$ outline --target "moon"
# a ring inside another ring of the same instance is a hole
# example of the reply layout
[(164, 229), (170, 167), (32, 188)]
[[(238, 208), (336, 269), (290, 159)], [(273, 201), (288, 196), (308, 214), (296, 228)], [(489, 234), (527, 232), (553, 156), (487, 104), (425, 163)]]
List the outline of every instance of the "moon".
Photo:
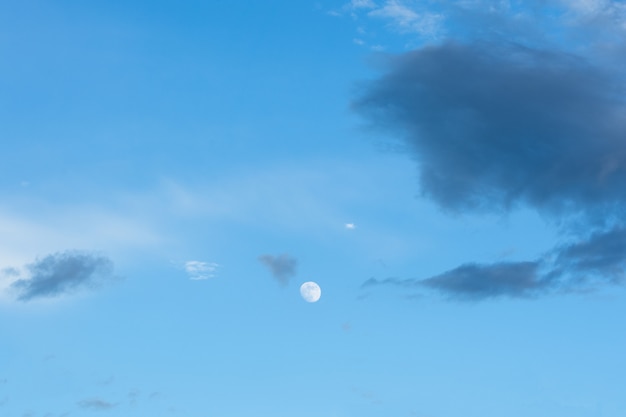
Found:
[(300, 293), (303, 299), (308, 302), (311, 303), (317, 302), (321, 296), (321, 289), (319, 285), (313, 281), (309, 281), (302, 284), (300, 288)]

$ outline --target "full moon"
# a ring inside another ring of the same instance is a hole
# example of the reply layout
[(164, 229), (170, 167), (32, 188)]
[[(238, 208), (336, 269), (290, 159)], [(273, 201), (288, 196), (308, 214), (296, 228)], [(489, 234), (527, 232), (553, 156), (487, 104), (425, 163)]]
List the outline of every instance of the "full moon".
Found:
[(300, 293), (304, 300), (310, 303), (316, 302), (320, 299), (321, 293), (321, 289), (319, 285), (314, 282), (310, 281), (302, 284), (300, 288)]

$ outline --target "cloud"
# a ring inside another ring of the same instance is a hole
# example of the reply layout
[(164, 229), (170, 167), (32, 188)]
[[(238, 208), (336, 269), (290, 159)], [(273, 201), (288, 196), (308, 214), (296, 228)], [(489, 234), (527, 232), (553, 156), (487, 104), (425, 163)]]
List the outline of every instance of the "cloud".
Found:
[(478, 42), (469, 44), (448, 42), (388, 58), (389, 71), (381, 78), (367, 85), (353, 107), (373, 124), (401, 135), (418, 163), (422, 193), (447, 211), (462, 212), (469, 210), (508, 210), (523, 204), (558, 214), (623, 206), (626, 201), (623, 186), (626, 181), (626, 102), (620, 97), (626, 90), (624, 79), (571, 54), (532, 48), (509, 42)]
[(85, 289), (97, 288), (102, 284), (113, 279), (113, 262), (106, 257), (92, 253), (76, 251), (67, 251), (49, 255), (25, 266), (27, 277), (18, 279), (11, 284), (10, 289), (16, 292), (18, 301), (29, 301), (33, 299), (56, 297)]
[(100, 399), (94, 398), (96, 399), (88, 399), (80, 401), (77, 403), (79, 407), (85, 409), (89, 409), (99, 411), (106, 411), (114, 408), (117, 404), (113, 403)]
[(419, 284), (450, 295), (454, 295), (463, 298), (474, 299), (487, 298), (499, 296), (520, 297), (527, 297), (532, 296), (545, 289), (550, 284), (540, 278), (537, 272), (539, 266), (539, 262), (507, 262), (488, 265), (469, 264), (461, 266), (437, 276), (419, 282)]
[(462, 300), (479, 300), (502, 297), (515, 298), (535, 298), (542, 295), (576, 293), (593, 291), (603, 286), (621, 284), (626, 275), (626, 227), (616, 227), (605, 231), (592, 233), (588, 239), (560, 246), (546, 253), (534, 261), (516, 262), (499, 262), (491, 264), (468, 263), (438, 275), (424, 279), (408, 279), (388, 278), (383, 280), (369, 279), (362, 284), (362, 289), (378, 286), (391, 286), (411, 291), (434, 290), (453, 299)]
[(288, 285), (290, 278), (296, 275), (297, 259), (287, 254), (282, 254), (277, 256), (267, 255), (262, 255), (257, 259), (269, 269), (275, 279), (283, 286)]
[(5, 277), (18, 277), (20, 274), (18, 269), (12, 267), (8, 267), (1, 270), (0, 269), (0, 274)]
[(429, 36), (434, 36), (440, 31), (440, 27), (443, 17), (441, 14), (427, 11), (418, 11), (414, 8), (407, 5), (403, 2), (399, 0), (388, 0), (380, 7), (376, 8), (368, 13), (369, 16), (377, 18), (383, 18), (392, 22), (392, 26), (402, 32), (414, 33)]
[[(458, 299), (484, 299), (494, 297), (533, 297), (553, 293), (573, 293), (623, 283), (625, 264), (622, 258), (626, 250), (626, 191), (626, 76), (623, 71), (626, 34), (626, 6), (619, 2), (600, 0), (562, 0), (548, 4), (542, 1), (489, 3), (482, 0), (441, 2), (438, 12), (442, 17), (440, 34), (449, 38), (435, 43), (424, 43), (410, 52), (380, 55), (381, 76), (361, 84), (351, 105), (375, 132), (395, 137), (417, 164), (421, 194), (447, 213), (466, 215), (481, 212), (507, 213), (518, 208), (530, 208), (559, 226), (556, 230), (559, 243), (536, 259), (488, 263), (468, 262), (430, 278), (402, 280), (395, 278), (365, 281), (364, 287), (387, 285), (414, 291), (433, 290)], [(419, 13), (418, 7), (399, 0), (384, 3), (389, 11), (408, 18)], [(372, 17), (384, 9), (380, 8), (368, 12)]]
[(555, 265), (553, 274), (567, 273), (571, 275), (574, 282), (586, 283), (600, 279), (615, 284), (622, 283), (626, 269), (626, 226), (617, 226), (607, 231), (594, 231), (588, 239), (558, 248), (553, 256)]
[(351, 12), (354, 17), (365, 16), (378, 19), (384, 18), (390, 22), (389, 27), (395, 31), (419, 36), (424, 34), (423, 27), (416, 23), (431, 20), (433, 30), (430, 34), (437, 38), (448, 36), (475, 38), (489, 36), (505, 36), (512, 40), (564, 41), (581, 43), (581, 31), (586, 38), (585, 41), (600, 41), (612, 43), (621, 43), (617, 36), (626, 34), (626, 6), (622, 1), (602, 0), (558, 0), (547, 2), (543, 0), (520, 0), (504, 1), (482, 0), (448, 0), (428, 1), (406, 0), (385, 0), (380, 2), (364, 1), (355, 1), (345, 4), (343, 9)]
[(220, 266), (216, 263), (211, 262), (193, 261), (187, 261), (184, 265), (184, 269), (188, 274), (191, 280), (204, 280), (209, 279), (215, 277), (216, 270)]
[(360, 9), (364, 8), (365, 9), (369, 9), (376, 8), (376, 5), (373, 0), (351, 0), (350, 5), (351, 9)]
[(130, 405), (132, 406), (136, 406), (141, 394), (140, 390), (134, 389), (130, 391), (129, 391), (127, 395), (128, 400)]

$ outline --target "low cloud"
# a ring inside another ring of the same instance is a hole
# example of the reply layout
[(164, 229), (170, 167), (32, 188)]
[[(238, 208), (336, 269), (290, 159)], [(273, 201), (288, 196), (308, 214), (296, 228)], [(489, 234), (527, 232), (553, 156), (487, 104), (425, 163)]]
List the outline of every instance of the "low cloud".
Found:
[(287, 254), (282, 254), (277, 256), (267, 255), (262, 255), (258, 258), (261, 263), (267, 267), (275, 279), (283, 286), (287, 286), (290, 280), (296, 273), (297, 259)]
[(216, 277), (216, 272), (219, 266), (219, 264), (213, 262), (193, 261), (188, 261), (184, 263), (184, 268), (188, 275), (191, 280), (204, 280)]
[(446, 294), (461, 298), (472, 299), (490, 298), (499, 296), (518, 297), (531, 297), (549, 288), (549, 283), (539, 277), (538, 273), (539, 262), (507, 262), (487, 265), (471, 264), (463, 265), (439, 275), (419, 282), (420, 285), (434, 289)]
[[(35, 299), (57, 297), (86, 289), (93, 289), (98, 288), (103, 284), (114, 279), (113, 272), (113, 263), (109, 258), (92, 253), (75, 251), (67, 251), (49, 255), (32, 263), (28, 264), (23, 268), (25, 272), (12, 273), (12, 275), (21, 277), (12, 283), (9, 288), (16, 296), (16, 300), (25, 302)], [(11, 271), (18, 271), (12, 267)]]
[[(436, 43), (422, 44), (411, 52), (379, 55), (380, 77), (360, 84), (351, 107), (364, 118), (373, 131), (394, 137), (417, 164), (420, 193), (447, 213), (468, 215), (474, 213), (507, 213), (520, 208), (531, 208), (555, 226), (557, 244), (537, 258), (515, 262), (467, 263), (437, 275), (420, 279), (366, 280), (365, 287), (384, 285), (415, 291), (432, 290), (458, 299), (483, 299), (495, 297), (515, 297), (532, 298), (551, 293), (576, 293), (624, 283), (626, 244), (626, 191), (626, 76), (623, 71), (626, 8), (616, 2), (520, 2), (513, 7), (506, 2), (486, 9), (486, 1), (471, 2), (443, 1), (444, 27)], [(409, 2), (388, 0), (379, 4), (408, 13)]]
[(389, 71), (381, 78), (368, 84), (353, 106), (375, 126), (401, 136), (419, 165), (422, 194), (447, 211), (464, 212), (471, 210), (508, 210), (524, 204), (557, 214), (613, 208), (626, 202), (623, 186), (626, 180), (626, 102), (618, 97), (626, 93), (626, 82), (616, 75), (575, 55), (506, 42), (480, 42), (468, 43), (448, 42), (388, 58)]
[(113, 403), (100, 399), (94, 398), (96, 399), (86, 399), (78, 402), (77, 404), (80, 408), (99, 411), (105, 411), (113, 409), (117, 404)]
[(369, 279), (362, 284), (362, 289), (380, 286), (391, 286), (413, 293), (425, 290), (434, 290), (452, 299), (461, 300), (479, 300), (504, 297), (513, 298), (535, 298), (543, 295), (577, 293), (594, 291), (606, 286), (621, 284), (626, 276), (626, 228), (617, 227), (603, 232), (595, 232), (585, 240), (558, 247), (533, 261), (519, 262), (500, 262), (489, 264), (468, 263), (438, 275), (424, 279), (408, 279), (388, 278), (383, 280)]

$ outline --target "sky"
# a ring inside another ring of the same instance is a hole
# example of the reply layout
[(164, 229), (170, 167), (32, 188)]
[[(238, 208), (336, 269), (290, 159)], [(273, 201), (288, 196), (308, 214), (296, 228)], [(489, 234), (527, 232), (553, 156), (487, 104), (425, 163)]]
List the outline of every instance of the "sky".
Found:
[[(626, 412), (626, 294), (624, 290), (626, 259), (626, 3), (608, 0), (430, 0), (208, 1), (44, 1), (0, 2), (0, 415), (4, 417), (122, 416), (239, 417), (623, 417)], [(320, 284), (321, 299), (306, 303), (298, 289), (307, 280)]]

